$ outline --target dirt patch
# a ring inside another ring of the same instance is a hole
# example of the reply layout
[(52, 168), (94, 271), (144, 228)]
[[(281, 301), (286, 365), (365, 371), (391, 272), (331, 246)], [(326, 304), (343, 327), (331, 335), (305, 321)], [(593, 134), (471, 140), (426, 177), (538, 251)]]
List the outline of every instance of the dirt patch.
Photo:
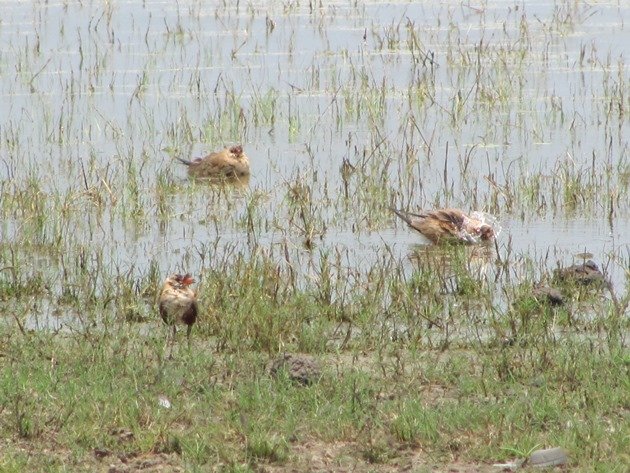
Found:
[(269, 473), (287, 473), (310, 472), (316, 473), (331, 472), (347, 473), (368, 472), (426, 472), (449, 473), (496, 473), (499, 469), (490, 465), (460, 463), (455, 461), (442, 465), (434, 461), (425, 453), (420, 450), (409, 449), (396, 452), (396, 456), (382, 463), (371, 462), (366, 459), (365, 450), (361, 445), (351, 442), (340, 442), (328, 443), (317, 440), (310, 440), (292, 447), (292, 456), (286, 465), (258, 465), (258, 470)]
[(111, 473), (130, 473), (134, 472), (153, 473), (161, 473), (172, 472), (177, 473), (185, 471), (181, 464), (180, 458), (175, 454), (171, 454), (157, 453), (159, 454), (148, 453), (131, 458), (111, 456), (106, 456), (101, 459), (99, 471)]
[(3, 452), (19, 452), (29, 457), (29, 464), (33, 471), (37, 471), (50, 468), (53, 464), (62, 465), (73, 471), (88, 471), (114, 473), (127, 473), (138, 472), (149, 473), (184, 472), (181, 459), (177, 454), (154, 453), (138, 454), (119, 453), (106, 449), (95, 449), (89, 454), (77, 459), (70, 450), (61, 446), (51, 437), (42, 435), (35, 441), (20, 439), (5, 439), (1, 444)]

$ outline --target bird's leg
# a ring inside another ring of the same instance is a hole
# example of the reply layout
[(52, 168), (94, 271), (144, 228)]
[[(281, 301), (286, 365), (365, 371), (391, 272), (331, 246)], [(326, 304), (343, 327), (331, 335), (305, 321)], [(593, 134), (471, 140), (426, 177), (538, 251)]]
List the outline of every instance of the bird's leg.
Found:
[(166, 329), (165, 343), (162, 352), (162, 356), (164, 356), (169, 345), (170, 332), (170, 328), (167, 324)]
[(176, 334), (176, 327), (177, 326), (173, 325), (172, 330), (172, 334), (170, 342), (170, 349), (169, 356), (169, 360), (172, 360), (173, 358), (173, 348), (175, 340)]
[(187, 338), (188, 350), (190, 351), (191, 344), (191, 340), (192, 324), (187, 326)]

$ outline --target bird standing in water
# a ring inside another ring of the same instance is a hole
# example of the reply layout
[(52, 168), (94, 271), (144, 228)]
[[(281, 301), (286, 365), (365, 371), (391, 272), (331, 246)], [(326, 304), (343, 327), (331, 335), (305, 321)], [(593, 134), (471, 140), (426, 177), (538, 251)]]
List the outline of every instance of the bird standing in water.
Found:
[(193, 325), (196, 321), (198, 314), (197, 296), (195, 291), (190, 287), (195, 281), (193, 277), (189, 274), (173, 274), (166, 279), (163, 285), (159, 298), (159, 312), (162, 319), (167, 325), (172, 326), (171, 345), (169, 359), (172, 358), (172, 353), (177, 324), (183, 324), (187, 326), (187, 339), (189, 347), (190, 345), (190, 337)]
[(494, 239), (496, 235), (493, 227), (479, 219), (460, 210), (451, 208), (440, 209), (418, 213), (413, 213), (402, 211), (392, 208), (391, 210), (412, 228), (419, 232), (434, 243), (459, 243), (472, 244), (480, 242), (488, 242)]
[(211, 153), (204, 157), (191, 160), (187, 160), (180, 158), (176, 158), (188, 167), (188, 175), (195, 178), (221, 178), (234, 179), (250, 175), (250, 168), (248, 156), (244, 152), (242, 146), (238, 145), (223, 149), (223, 150)]

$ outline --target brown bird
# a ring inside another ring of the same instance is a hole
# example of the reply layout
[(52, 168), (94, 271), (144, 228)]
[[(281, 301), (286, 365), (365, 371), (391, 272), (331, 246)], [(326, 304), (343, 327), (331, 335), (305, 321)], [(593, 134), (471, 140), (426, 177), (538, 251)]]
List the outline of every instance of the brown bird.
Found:
[(554, 278), (555, 280), (567, 283), (572, 283), (586, 286), (589, 285), (607, 285), (608, 283), (606, 279), (595, 262), (591, 260), (588, 260), (580, 264), (576, 264), (565, 268), (559, 268), (554, 270)]
[(565, 298), (560, 290), (553, 287), (541, 284), (539, 284), (534, 286), (531, 293), (534, 298), (541, 303), (550, 305), (555, 306), (562, 306), (565, 302)]
[(411, 227), (419, 232), (434, 243), (443, 243), (443, 242), (472, 244), (482, 241), (486, 242), (494, 239), (496, 235), (492, 226), (475, 217), (467, 215), (461, 210), (452, 208), (440, 209), (419, 213), (412, 213), (402, 211), (392, 208), (391, 210)]
[(191, 161), (180, 158), (176, 158), (188, 167), (188, 172), (189, 176), (197, 178), (229, 178), (233, 179), (250, 175), (250, 168), (248, 156), (244, 152), (242, 146), (239, 145), (226, 148), (220, 151), (211, 153), (203, 158), (196, 158)]
[(189, 286), (195, 282), (194, 278), (189, 274), (173, 274), (166, 279), (162, 288), (159, 298), (159, 312), (161, 317), (166, 324), (173, 327), (171, 342), (171, 348), (169, 358), (172, 358), (172, 352), (176, 331), (176, 324), (185, 324), (187, 327), (187, 339), (190, 347), (190, 337), (193, 325), (196, 321), (198, 314), (198, 309), (196, 292)]

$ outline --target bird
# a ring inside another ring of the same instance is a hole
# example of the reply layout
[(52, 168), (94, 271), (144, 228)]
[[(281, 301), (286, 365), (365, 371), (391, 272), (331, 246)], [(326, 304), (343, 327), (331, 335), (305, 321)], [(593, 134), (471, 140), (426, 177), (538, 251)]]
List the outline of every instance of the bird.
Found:
[(539, 303), (546, 304), (553, 306), (560, 306), (565, 304), (565, 298), (561, 291), (554, 287), (542, 284), (537, 284), (532, 288), (531, 294)]
[(434, 243), (438, 244), (443, 242), (472, 244), (480, 242), (488, 242), (494, 239), (496, 235), (494, 228), (478, 218), (468, 215), (461, 210), (452, 208), (439, 209), (418, 213), (413, 213), (391, 208), (392, 211), (412, 228), (419, 232)]
[(585, 286), (592, 285), (607, 285), (607, 281), (596, 263), (590, 259), (580, 264), (576, 264), (568, 267), (555, 269), (553, 275), (555, 280), (566, 283), (572, 283)]
[(194, 178), (227, 178), (232, 179), (249, 176), (250, 172), (250, 167), (249, 160), (240, 144), (235, 146), (227, 147), (222, 150), (211, 153), (204, 157), (200, 157), (189, 160), (177, 157), (179, 161), (188, 167), (188, 175)]
[(173, 345), (176, 333), (176, 324), (183, 324), (187, 326), (187, 339), (189, 347), (192, 327), (196, 321), (198, 316), (197, 294), (190, 286), (196, 282), (194, 278), (188, 273), (183, 274), (176, 273), (167, 277), (162, 287), (159, 297), (159, 312), (162, 319), (168, 326), (173, 326), (169, 359), (172, 358), (172, 353)]

